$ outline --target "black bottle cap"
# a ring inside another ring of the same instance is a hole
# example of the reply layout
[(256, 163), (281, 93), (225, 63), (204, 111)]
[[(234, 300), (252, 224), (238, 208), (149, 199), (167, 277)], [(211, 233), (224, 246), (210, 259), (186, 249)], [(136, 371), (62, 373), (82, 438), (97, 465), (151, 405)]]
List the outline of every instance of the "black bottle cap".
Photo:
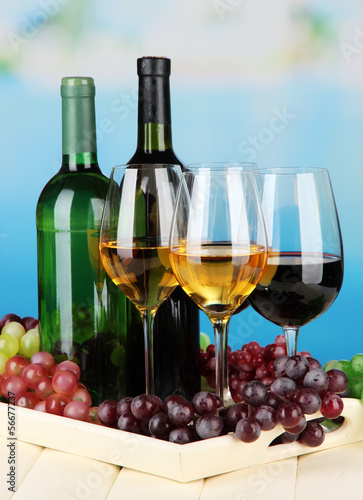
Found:
[(147, 57), (137, 58), (137, 72), (139, 76), (170, 76), (171, 62), (169, 58), (163, 57), (153, 57), (149, 56)]

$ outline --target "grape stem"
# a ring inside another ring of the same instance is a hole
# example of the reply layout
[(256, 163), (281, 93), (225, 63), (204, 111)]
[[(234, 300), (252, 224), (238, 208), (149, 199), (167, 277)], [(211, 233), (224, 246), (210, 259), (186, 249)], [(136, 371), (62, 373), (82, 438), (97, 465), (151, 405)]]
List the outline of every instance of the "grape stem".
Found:
[(144, 348), (145, 370), (146, 390), (146, 394), (149, 395), (155, 394), (154, 373), (154, 366), (153, 343), (153, 328), (155, 315), (154, 311), (147, 310), (143, 310), (141, 313), (142, 322), (143, 326), (144, 340)]

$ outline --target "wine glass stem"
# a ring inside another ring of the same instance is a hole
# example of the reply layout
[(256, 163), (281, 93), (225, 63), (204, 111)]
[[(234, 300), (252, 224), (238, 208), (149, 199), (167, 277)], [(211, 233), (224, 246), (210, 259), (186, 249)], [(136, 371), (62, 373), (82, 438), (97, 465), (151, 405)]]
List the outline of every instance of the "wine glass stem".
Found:
[(217, 321), (213, 323), (215, 342), (216, 373), (216, 393), (220, 396), (224, 403), (227, 401), (229, 392), (228, 383), (228, 327), (226, 322)]
[(143, 324), (144, 342), (145, 371), (146, 388), (145, 389), (147, 395), (155, 394), (154, 375), (154, 366), (153, 343), (153, 327), (155, 314), (148, 310), (145, 310), (141, 312), (142, 324)]
[(284, 327), (283, 329), (285, 337), (286, 343), (286, 351), (288, 356), (295, 356), (297, 351), (297, 341), (298, 337), (299, 329), (298, 327)]

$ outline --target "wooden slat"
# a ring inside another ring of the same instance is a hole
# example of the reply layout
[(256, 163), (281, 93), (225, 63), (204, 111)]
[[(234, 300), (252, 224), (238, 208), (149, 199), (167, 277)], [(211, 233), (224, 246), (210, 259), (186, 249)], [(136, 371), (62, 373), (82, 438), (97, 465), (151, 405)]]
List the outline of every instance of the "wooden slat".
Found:
[(104, 500), (112, 486), (117, 476), (120, 469), (118, 466), (108, 464), (91, 459), (60, 452), (50, 449), (45, 449), (16, 492), (11, 500), (44, 500), (48, 499), (61, 500), (77, 500), (81, 499), (94, 500)]
[(206, 479), (204, 485), (200, 500), (219, 500), (223, 499), (256, 500), (293, 500), (294, 498), (296, 471), (297, 471), (297, 457), (291, 458), (268, 464), (256, 466)]
[[(16, 444), (15, 458), (16, 490), (18, 488), (34, 464), (43, 452), (43, 448), (38, 446), (19, 441)], [(11, 485), (7, 483), (8, 478), (7, 474), (10, 473), (10, 466), (14, 464), (7, 463), (13, 459), (9, 455), (10, 450), (8, 446), (9, 442), (6, 438), (0, 436), (0, 472), (1, 470), (0, 479), (0, 496), (1, 500), (7, 500), (13, 497), (14, 493), (8, 489)]]
[(328, 450), (314, 453), (299, 458), (298, 465), (295, 500), (320, 500), (324, 498), (335, 500), (336, 499), (344, 499), (349, 500), (355, 498), (362, 498), (361, 492), (362, 482), (363, 442), (342, 446)]
[(122, 468), (106, 500), (118, 500), (122, 499), (133, 500), (190, 500), (199, 500), (203, 485), (203, 480), (198, 480), (187, 483), (182, 483), (172, 480), (140, 472), (130, 469)]

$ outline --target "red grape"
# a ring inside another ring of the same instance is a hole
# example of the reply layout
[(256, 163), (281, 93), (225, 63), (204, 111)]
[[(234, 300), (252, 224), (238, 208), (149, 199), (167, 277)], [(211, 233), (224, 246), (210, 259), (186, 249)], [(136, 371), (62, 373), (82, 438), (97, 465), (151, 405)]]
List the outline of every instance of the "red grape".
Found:
[(55, 366), (55, 370), (54, 373), (55, 373), (59, 370), (67, 370), (72, 372), (76, 375), (77, 379), (77, 382), (80, 378), (81, 372), (80, 368), (77, 364), (70, 360), (65, 360)]
[(27, 386), (28, 387), (34, 389), (36, 384), (39, 379), (43, 377), (48, 375), (47, 371), (43, 366), (38, 363), (32, 363), (30, 364), (24, 368), (23, 372), (22, 377)]
[(116, 427), (118, 418), (117, 409), (117, 401), (113, 400), (104, 400), (99, 406), (98, 412), (98, 416), (101, 422), (105, 425), (109, 427)]
[(306, 445), (311, 447), (315, 447), (320, 445), (324, 442), (325, 436), (324, 430), (320, 424), (314, 421), (309, 421), (306, 426), (304, 430), (300, 435), (300, 440)]
[(189, 443), (194, 441), (194, 433), (191, 427), (189, 426), (185, 426), (183, 427), (177, 427), (171, 430), (169, 434), (169, 441), (175, 443), (180, 444), (184, 444)]
[(78, 388), (69, 396), (71, 401), (75, 401), (78, 400), (83, 402), (90, 408), (92, 404), (92, 399), (87, 389), (82, 388)]
[(238, 421), (248, 416), (248, 405), (245, 403), (238, 403), (233, 405), (228, 408), (225, 414), (225, 418), (227, 425), (230, 430), (234, 432)]
[(63, 415), (65, 417), (76, 419), (76, 420), (87, 421), (89, 416), (89, 406), (85, 403), (82, 401), (77, 400), (73, 400), (68, 403), (64, 408)]
[(129, 432), (137, 433), (141, 433), (141, 424), (140, 420), (135, 417), (131, 411), (126, 411), (118, 418), (117, 425), (120, 430), (123, 430)]
[(348, 385), (348, 379), (346, 375), (343, 371), (336, 369), (332, 369), (327, 371), (327, 375), (329, 376), (329, 384), (328, 389), (330, 392), (339, 393), (343, 393), (346, 389)]
[(28, 408), (33, 409), (39, 401), (39, 398), (32, 392), (27, 392), (21, 393), (17, 396), (15, 400), (15, 404), (20, 407)]
[(151, 418), (154, 414), (158, 412), (158, 405), (155, 399), (150, 395), (143, 394), (136, 396), (133, 400), (131, 404), (131, 411), (138, 420), (142, 420), (147, 418)]
[(41, 400), (35, 405), (33, 409), (37, 411), (47, 412), (46, 411), (46, 400)]
[(251, 417), (247, 417), (242, 419), (237, 423), (235, 431), (236, 437), (243, 442), (250, 443), (256, 441), (260, 435), (261, 431), (261, 427), (255, 418)]
[(166, 410), (168, 410), (170, 405), (174, 403), (174, 401), (186, 401), (185, 397), (180, 394), (170, 394), (172, 395), (168, 396), (164, 399), (164, 403), (166, 407)]
[(276, 411), (270, 406), (265, 405), (261, 405), (253, 410), (253, 416), (257, 421), (260, 424), (261, 430), (265, 431), (266, 430), (270, 430), (274, 428), (277, 424)]
[(309, 362), (310, 368), (311, 369), (320, 369), (322, 368), (321, 364), (317, 359), (313, 358), (310, 356), (306, 356), (307, 361)]
[(195, 394), (192, 401), (195, 411), (198, 415), (202, 415), (210, 413), (215, 413), (217, 408), (217, 404), (215, 399), (211, 393), (207, 391), (200, 391)]
[(22, 323), (20, 316), (17, 315), (13, 313), (9, 313), (2, 316), (2, 318), (0, 320), (0, 330), (2, 329), (4, 325), (10, 322), (15, 322)]
[(319, 369), (312, 369), (308, 371), (303, 380), (303, 386), (306, 387), (312, 388), (316, 390), (320, 396), (324, 394), (328, 389), (330, 380), (328, 375), (324, 370), (317, 368)]
[(285, 397), (289, 392), (294, 391), (297, 387), (297, 385), (295, 381), (285, 376), (276, 378), (270, 387), (271, 391), (280, 396)]
[(182, 427), (188, 424), (193, 420), (194, 414), (194, 409), (193, 404), (186, 400), (184, 401), (176, 401), (172, 403), (169, 407), (168, 412), (168, 417), (170, 421), (173, 425), (178, 427)]
[(307, 424), (306, 418), (304, 414), (303, 414), (300, 421), (299, 422), (296, 426), (286, 429), (286, 431), (290, 433), (295, 435), (299, 435), (305, 428)]
[(160, 412), (152, 416), (149, 421), (148, 427), (151, 434), (153, 436), (160, 439), (168, 439), (170, 431), (172, 430), (173, 426), (166, 413)]
[(131, 397), (123, 397), (117, 404), (117, 413), (119, 416), (126, 412), (127, 411), (131, 411), (131, 405), (133, 398)]
[(35, 385), (34, 389), (35, 393), (40, 400), (46, 400), (50, 395), (54, 393), (54, 390), (52, 384), (52, 379), (50, 376), (46, 375), (38, 379)]
[(45, 403), (46, 412), (49, 413), (57, 415), (63, 415), (63, 412), (66, 405), (70, 402), (69, 398), (66, 395), (62, 394), (58, 394), (56, 393), (49, 396)]
[(269, 391), (266, 396), (265, 400), (264, 400), (263, 404), (270, 406), (276, 410), (278, 407), (283, 401), (278, 395), (270, 391)]
[(330, 392), (326, 392), (322, 398), (322, 401), (320, 411), (323, 416), (329, 419), (333, 419), (338, 417), (342, 413), (344, 406), (343, 399), (337, 394)]
[(73, 371), (63, 370), (57, 370), (54, 374), (52, 380), (52, 385), (55, 392), (60, 394), (64, 394), (68, 396), (72, 394), (76, 390), (78, 385), (78, 381), (77, 377)]
[(257, 406), (262, 404), (267, 394), (267, 389), (261, 381), (253, 380), (244, 385), (242, 392), (243, 398), (245, 402), (253, 406)]
[(207, 413), (200, 416), (199, 417), (196, 422), (195, 427), (197, 435), (202, 439), (207, 439), (219, 436), (221, 434), (223, 426), (222, 421), (220, 417), (211, 413)]
[(37, 328), (39, 323), (38, 319), (35, 318), (30, 316), (26, 316), (28, 317), (23, 317), (21, 320), (21, 322), (24, 327), (26, 331)]
[(298, 355), (289, 357), (286, 361), (285, 366), (286, 375), (290, 378), (296, 380), (300, 379), (306, 375), (310, 368), (310, 364), (304, 356)]
[(321, 399), (319, 395), (315, 389), (309, 388), (301, 388), (298, 392), (297, 396), (295, 397), (294, 402), (298, 404), (302, 410), (304, 414), (312, 414), (320, 410), (321, 404)]
[(49, 374), (55, 364), (55, 362), (54, 358), (50, 353), (42, 351), (38, 351), (32, 355), (30, 362), (33, 363), (38, 363), (44, 367), (47, 371)]
[(17, 375), (22, 376), (24, 368), (29, 365), (29, 361), (24, 357), (19, 355), (16, 355), (8, 359), (5, 365), (5, 372), (8, 377), (13, 375)]
[(283, 403), (277, 408), (276, 413), (277, 421), (286, 429), (288, 429), (297, 425), (298, 425), (302, 417), (303, 413), (300, 407), (296, 403), (286, 402), (288, 403)]
[(16, 398), (16, 396), (27, 391), (27, 387), (24, 381), (21, 376), (14, 376), (9, 377), (4, 380), (1, 387), (2, 393), (7, 399), (12, 398)]

